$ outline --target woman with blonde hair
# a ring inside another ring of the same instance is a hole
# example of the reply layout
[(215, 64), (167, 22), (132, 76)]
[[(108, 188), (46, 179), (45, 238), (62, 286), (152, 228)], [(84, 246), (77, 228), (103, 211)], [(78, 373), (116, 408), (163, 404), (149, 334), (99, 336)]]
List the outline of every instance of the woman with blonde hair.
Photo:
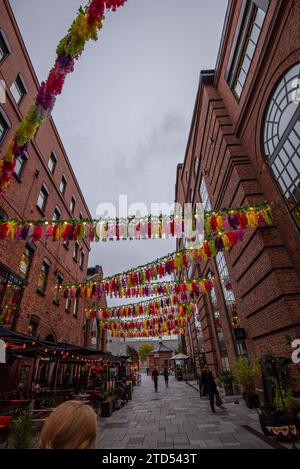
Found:
[(47, 419), (42, 430), (40, 449), (93, 449), (95, 445), (96, 436), (97, 416), (94, 410), (88, 405), (83, 402), (77, 401), (66, 401), (55, 409)]

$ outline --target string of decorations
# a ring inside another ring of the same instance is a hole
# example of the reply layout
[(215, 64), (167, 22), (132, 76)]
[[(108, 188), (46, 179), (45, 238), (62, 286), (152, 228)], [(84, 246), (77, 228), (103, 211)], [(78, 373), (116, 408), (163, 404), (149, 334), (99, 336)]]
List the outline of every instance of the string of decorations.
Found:
[(172, 295), (173, 294), (185, 296), (189, 295), (193, 293), (198, 294), (203, 293), (201, 294), (209, 293), (213, 286), (213, 278), (202, 277), (202, 278), (184, 282), (176, 282), (172, 281), (168, 282), (149, 283), (144, 285), (138, 285), (131, 287), (124, 287), (112, 279), (108, 281), (99, 281), (76, 287), (66, 287), (62, 286), (58, 287), (59, 291), (59, 295), (64, 297), (65, 299), (70, 298), (98, 299), (105, 295), (112, 297), (119, 298), (143, 297)]
[(173, 317), (172, 314), (170, 318), (165, 318), (159, 317), (145, 320), (141, 321), (121, 322), (107, 322), (103, 323), (103, 329), (116, 332), (138, 331), (142, 331), (159, 330), (166, 329), (168, 330), (175, 329), (179, 327), (184, 327), (187, 325), (188, 321), (187, 317)]
[(54, 65), (50, 72), (46, 81), (41, 83), (34, 103), (29, 110), (20, 123), (13, 138), (9, 144), (5, 155), (0, 161), (0, 194), (2, 194), (10, 185), (17, 158), (19, 158), (28, 148), (30, 142), (34, 137), (38, 129), (51, 114), (54, 107), (57, 96), (61, 94), (67, 74), (74, 72), (75, 61), (80, 57), (84, 50), (86, 43), (90, 40), (97, 40), (98, 36), (98, 32), (102, 27), (104, 16), (105, 8), (114, 11), (125, 3), (126, 0), (91, 0), (86, 7), (80, 7), (76, 18), (69, 29), (67, 35), (60, 41), (56, 51), (57, 57)]
[(108, 320), (111, 318), (124, 318), (128, 317), (133, 318), (144, 316), (152, 316), (174, 314), (177, 312), (183, 315), (188, 315), (192, 312), (196, 312), (196, 306), (193, 302), (180, 303), (180, 299), (175, 295), (170, 295), (172, 296), (163, 297), (150, 301), (127, 305), (119, 306), (108, 308), (86, 308), (86, 319), (91, 319)]
[[(97, 297), (98, 285), (104, 285), (105, 294), (118, 296), (118, 293), (126, 289), (147, 284), (170, 275), (180, 272), (183, 267), (187, 269), (193, 264), (198, 264), (211, 258), (216, 256), (219, 252), (228, 251), (239, 242), (243, 241), (245, 231), (244, 227), (239, 229), (227, 232), (219, 232), (214, 236), (205, 240), (202, 246), (198, 248), (179, 250), (168, 254), (151, 262), (112, 276), (103, 279), (92, 283), (88, 282), (61, 285), (60, 290), (61, 294), (68, 290), (67, 296), (72, 296), (81, 295), (81, 289), (89, 288), (92, 284), (92, 291), (91, 295)], [(273, 225), (270, 206), (269, 206), (266, 212), (267, 216), (252, 221), (252, 227), (254, 228)]]
[(240, 207), (232, 209), (225, 208), (218, 211), (203, 212), (203, 217), (195, 211), (190, 217), (185, 218), (184, 214), (166, 217), (161, 215), (157, 217), (152, 216), (145, 218), (130, 217), (126, 219), (111, 219), (101, 220), (89, 219), (47, 220), (23, 221), (12, 219), (0, 221), (0, 239), (24, 240), (39, 241), (77, 241), (86, 240), (90, 242), (136, 239), (167, 239), (171, 237), (180, 238), (185, 234), (191, 232), (200, 234), (204, 232), (206, 237), (216, 234), (221, 231), (229, 232), (250, 227), (264, 226), (272, 224), (271, 208), (267, 203), (248, 207)]
[(112, 331), (111, 333), (111, 337), (114, 338), (133, 338), (156, 337), (162, 337), (180, 335), (184, 334), (185, 328), (181, 328), (170, 329), (164, 328), (152, 330), (136, 331), (126, 331), (128, 332)]

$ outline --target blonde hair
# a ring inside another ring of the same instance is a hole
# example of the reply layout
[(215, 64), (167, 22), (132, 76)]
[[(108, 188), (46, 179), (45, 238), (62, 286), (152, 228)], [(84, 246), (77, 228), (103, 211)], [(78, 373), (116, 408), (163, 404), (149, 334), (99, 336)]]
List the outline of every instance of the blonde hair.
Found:
[(96, 436), (97, 416), (94, 410), (88, 405), (83, 402), (77, 401), (66, 401), (55, 409), (47, 419), (42, 430), (40, 447), (43, 449), (90, 449), (94, 447)]

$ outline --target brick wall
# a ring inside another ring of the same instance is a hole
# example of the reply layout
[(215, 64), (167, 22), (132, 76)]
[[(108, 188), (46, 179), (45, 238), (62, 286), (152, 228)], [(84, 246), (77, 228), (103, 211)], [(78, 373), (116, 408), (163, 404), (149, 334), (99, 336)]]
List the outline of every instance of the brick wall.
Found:
[[(52, 118), (39, 129), (35, 138), (29, 147), (28, 158), (20, 179), (14, 177), (11, 187), (0, 200), (0, 206), (10, 218), (29, 219), (52, 219), (56, 206), (61, 210), (61, 219), (74, 217), (79, 218), (80, 214), (86, 218), (91, 216)], [(84, 241), (80, 242), (79, 250), (83, 250), (85, 255), (83, 267), (73, 259), (73, 242), (67, 250), (62, 242), (41, 242), (37, 243), (28, 280), (25, 284), (21, 305), (15, 321), (16, 331), (27, 333), (31, 314), (36, 315), (40, 320), (38, 335), (42, 340), (50, 334), (57, 340), (83, 345), (84, 300), (79, 300), (78, 317), (73, 316), (73, 301), (69, 312), (65, 312), (65, 300), (61, 300), (59, 306), (53, 302), (57, 271), (62, 272), (64, 284), (86, 281), (88, 259), (90, 248), (89, 243)], [(21, 119), (32, 103), (38, 88), (38, 82), (8, 1), (4, 0), (0, 4), (0, 26), (8, 41), (11, 52), (0, 64), (0, 78), (5, 81), (7, 89), (7, 101), (1, 106), (12, 125), (0, 145), (1, 156), (5, 153), (8, 143), (12, 137)], [(19, 275), (19, 268), (20, 261), (26, 242), (0, 241), (0, 262)], [(23, 77), (28, 91), (18, 106), (9, 90), (11, 86), (19, 73)], [(50, 261), (51, 265), (45, 295), (40, 295), (37, 291), (37, 281), (44, 257)], [(46, 184), (49, 191), (49, 195), (44, 214), (37, 208), (37, 200), (42, 184)], [(55, 153), (58, 161), (53, 175), (50, 171), (48, 165), (51, 152)], [(67, 180), (66, 193), (61, 194), (59, 187), (63, 173)], [(70, 210), (71, 196), (76, 198), (74, 216)]]
[[(268, 350), (279, 356), (291, 357), (291, 350), (286, 344), (286, 336), (299, 337), (300, 311), (299, 233), (264, 156), (262, 137), (264, 117), (272, 93), (283, 73), (292, 65), (300, 61), (300, 41), (299, 32), (300, 16), (299, 1), (294, 2), (287, 0), (270, 3), (261, 35), (241, 99), (237, 101), (225, 79), (225, 74), (242, 2), (234, 2), (220, 55), (217, 71), (202, 72), (184, 162), (177, 172), (176, 200), (182, 203), (189, 201), (190, 188), (195, 192), (193, 203), (200, 202), (199, 187), (203, 176), (213, 208), (248, 205), (268, 200), (272, 205), (274, 216), (274, 226), (247, 232), (244, 241), (232, 249), (225, 256), (242, 326), (246, 332), (248, 353), (253, 356), (259, 356)], [(207, 361), (216, 374), (222, 367), (210, 301), (207, 296), (199, 301), (198, 307), (202, 324), (203, 338)], [(210, 272), (216, 275), (215, 287), (220, 313), (220, 321), (224, 332), (230, 367), (236, 358), (236, 346), (233, 338), (215, 261), (211, 260), (200, 266), (199, 274), (206, 275)], [(197, 175), (194, 170), (195, 157), (200, 157), (200, 165)]]

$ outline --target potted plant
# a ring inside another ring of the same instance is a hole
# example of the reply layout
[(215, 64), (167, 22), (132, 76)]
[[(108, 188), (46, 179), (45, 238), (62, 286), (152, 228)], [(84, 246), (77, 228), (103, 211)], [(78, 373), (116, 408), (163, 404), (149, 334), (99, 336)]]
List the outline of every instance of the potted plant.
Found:
[(295, 411), (295, 402), (292, 389), (290, 385), (281, 382), (273, 379), (274, 389), (275, 393), (274, 394), (273, 405), (265, 406), (259, 409), (259, 419), (262, 430), (266, 435), (270, 435), (277, 436), (278, 440), (289, 441), (298, 437), (300, 432), (300, 421)]
[(240, 356), (237, 360), (234, 366), (233, 370), (233, 374), (235, 381), (243, 387), (243, 397), (248, 408), (256, 408), (260, 407), (259, 396), (255, 392), (255, 379), (259, 376), (260, 372), (260, 365), (258, 361), (251, 362), (248, 358), (244, 356)]
[(25, 409), (18, 417), (15, 423), (13, 424), (11, 433), (8, 444), (8, 447), (14, 449), (28, 449), (32, 448), (32, 439), (33, 427), (31, 419), (31, 412), (29, 408)]
[(227, 370), (223, 370), (218, 377), (219, 381), (224, 385), (225, 393), (226, 396), (230, 396), (234, 394), (233, 391), (233, 387), (234, 377), (231, 371)]

